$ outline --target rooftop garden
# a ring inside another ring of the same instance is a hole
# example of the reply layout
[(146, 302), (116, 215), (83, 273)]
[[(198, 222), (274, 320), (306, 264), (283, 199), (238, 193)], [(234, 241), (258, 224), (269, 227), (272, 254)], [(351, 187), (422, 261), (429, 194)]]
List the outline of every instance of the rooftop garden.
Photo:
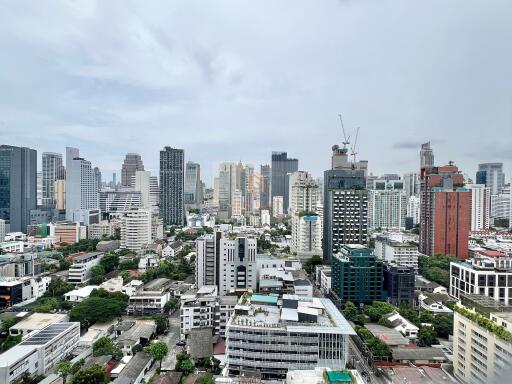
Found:
[(500, 326), (484, 316), (478, 313), (469, 310), (469, 309), (462, 307), (458, 305), (455, 305), (454, 310), (462, 315), (466, 317), (470, 320), (477, 323), (479, 325), (503, 340), (508, 342), (512, 342), (512, 333), (504, 328), (503, 326)]

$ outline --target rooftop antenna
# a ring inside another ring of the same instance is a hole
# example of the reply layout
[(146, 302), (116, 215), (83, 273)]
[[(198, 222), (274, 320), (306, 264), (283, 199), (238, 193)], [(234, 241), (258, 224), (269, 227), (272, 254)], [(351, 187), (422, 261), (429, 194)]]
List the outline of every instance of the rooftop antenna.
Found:
[(357, 143), (358, 135), (360, 127), (357, 127), (355, 138), (354, 142), (351, 148), (351, 154), (353, 158), (353, 162), (355, 165), (356, 161), (356, 156), (358, 152), (356, 151), (356, 147)]
[(344, 141), (341, 143), (344, 145), (344, 149), (346, 149), (348, 144), (350, 144), (350, 136), (347, 137), (346, 132), (344, 128), (343, 122), (342, 120), (342, 116), (343, 115), (339, 114), (339, 117), (342, 129)]

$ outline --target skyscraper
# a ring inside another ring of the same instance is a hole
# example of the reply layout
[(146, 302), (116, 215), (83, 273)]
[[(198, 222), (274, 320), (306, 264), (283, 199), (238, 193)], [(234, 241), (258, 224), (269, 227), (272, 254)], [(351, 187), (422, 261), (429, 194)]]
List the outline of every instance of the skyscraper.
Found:
[(490, 203), (490, 197), (489, 188), (482, 184), (469, 184), (465, 186), (471, 191), (471, 231), (475, 231), (489, 229), (490, 209), (489, 205)]
[(369, 190), (368, 209), (368, 226), (371, 231), (375, 230), (379, 228), (386, 229), (405, 229), (405, 219), (407, 211), (407, 197), (404, 189), (402, 180), (390, 180), (378, 179), (373, 181), (373, 187)]
[(348, 149), (333, 145), (332, 150), (332, 169), (324, 171), (324, 206), (323, 249), (324, 260), (331, 260), (334, 255), (339, 252), (343, 244), (367, 244), (368, 192), (366, 188), (366, 177), (368, 162), (364, 160), (355, 162), (348, 159)]
[(87, 211), (95, 210), (99, 210), (99, 189), (97, 183), (97, 177), (91, 165), (91, 162), (80, 157), (79, 148), (66, 147), (66, 220), (75, 221), (83, 221), (89, 224), (88, 220), (82, 220), (88, 215)]
[(503, 172), (503, 163), (483, 163), (478, 165), (479, 169), (476, 175), (476, 184), (485, 184), (486, 187), (488, 187), (491, 195), (496, 195), (502, 193), (505, 182), (505, 176)]
[(468, 258), (468, 240), (471, 222), (471, 191), (464, 187), (464, 178), (456, 166), (450, 164), (446, 166), (422, 168), (420, 177), (421, 185), (420, 239), (420, 253), (432, 256), (439, 254), (448, 255), (463, 259)]
[(271, 204), (271, 169), (270, 165), (260, 165), (260, 171), (262, 178), (262, 183), (260, 201), (260, 205), (261, 209), (268, 209)]
[(230, 214), (230, 208), (232, 200), (232, 195), (236, 189), (237, 183), (237, 171), (236, 173), (237, 165), (234, 163), (226, 162), (219, 165), (218, 189), (219, 211), (221, 211), (225, 217), (227, 219)]
[(202, 202), (202, 194), (201, 181), (200, 164), (191, 161), (187, 161), (185, 169), (185, 187), (184, 194), (185, 204), (193, 208), (199, 208)]
[(128, 153), (125, 158), (121, 171), (121, 187), (132, 187), (134, 181), (133, 177), (134, 177), (136, 171), (144, 171), (144, 166), (140, 155), (135, 153)]
[(298, 159), (288, 158), (286, 152), (272, 152), (271, 163), (272, 170), (271, 179), (271, 194), (272, 198), (275, 196), (283, 196), (284, 212), (287, 213), (289, 205), (289, 174), (298, 171)]
[(184, 160), (184, 150), (173, 148), (166, 146), (160, 153), (160, 215), (164, 222), (164, 225), (184, 225)]
[(44, 152), (42, 155), (42, 207), (52, 208), (55, 207), (55, 197), (54, 184), (56, 180), (65, 180), (65, 169), (63, 165), (63, 159), (62, 154), (49, 152)]
[(435, 166), (434, 165), (434, 155), (432, 150), (430, 146), (430, 142), (425, 143), (421, 144), (420, 157), (420, 168), (431, 167)]
[(418, 173), (414, 172), (409, 172), (411, 173), (405, 173), (403, 176), (404, 188), (406, 192), (406, 194), (408, 198), (412, 196), (419, 196), (420, 190), (419, 176)]
[(320, 255), (322, 251), (322, 246), (321, 242), (322, 236), (322, 220), (316, 211), (317, 209), (318, 195), (321, 193), (314, 179), (306, 171), (299, 171), (290, 174), (290, 211), (292, 223), (292, 239), (291, 248), (292, 252), (296, 252), (298, 256), (305, 256)]
[(27, 226), (30, 222), (30, 210), (36, 209), (37, 193), (37, 151), (29, 148), (6, 145), (0, 145), (0, 219), (5, 220), (6, 232), (27, 231)]

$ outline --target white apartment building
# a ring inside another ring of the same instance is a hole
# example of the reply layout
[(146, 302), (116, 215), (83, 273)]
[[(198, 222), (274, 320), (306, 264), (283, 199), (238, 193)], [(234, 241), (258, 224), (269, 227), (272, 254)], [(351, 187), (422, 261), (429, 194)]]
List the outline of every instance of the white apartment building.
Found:
[(244, 199), (243, 198), (242, 191), (238, 189), (237, 189), (233, 192), (232, 196), (231, 209), (231, 217), (236, 218), (240, 218), (243, 214), (243, 209), (244, 205), (243, 203)]
[(289, 370), (301, 370), (325, 367), (338, 370), (345, 368), (348, 358), (348, 337), (356, 333), (330, 300), (323, 298), (309, 298), (292, 295), (274, 296), (246, 294), (241, 299), (227, 325), (226, 336), (226, 367), (230, 376), (257, 375), (265, 380), (272, 379), (283, 380)]
[(239, 290), (251, 290), (255, 291), (257, 287), (257, 267), (256, 263), (257, 241), (255, 238), (243, 237), (238, 237), (234, 239), (226, 238), (220, 238), (219, 257), (219, 294), (224, 295)]
[(170, 290), (171, 282), (169, 279), (162, 278), (158, 278), (146, 284), (129, 298), (127, 310), (128, 315), (150, 315), (163, 313), (165, 305), (171, 298)]
[[(506, 307), (488, 298), (478, 295), (467, 295), (455, 309), (454, 317), (453, 348), (453, 375), (463, 384), (483, 383), (505, 383), (510, 382), (510, 369), (512, 358), (512, 307)], [(500, 334), (496, 331), (500, 327)]]
[(489, 208), (490, 198), (490, 193), (489, 188), (482, 184), (466, 184), (466, 188), (470, 189), (472, 194), (471, 201), (471, 231), (475, 231), (489, 229), (490, 206)]
[(77, 221), (84, 217), (84, 211), (99, 209), (99, 187), (90, 161), (80, 157), (78, 148), (66, 147), (66, 197), (65, 201), (66, 207), (66, 220)]
[(77, 345), (80, 337), (80, 323), (76, 322), (62, 322), (49, 325), (41, 330), (34, 332), (17, 345), (0, 355), (0, 382), (8, 384), (18, 379), (24, 374), (40, 374), (45, 375), (61, 361), (65, 359)]
[(375, 248), (374, 252), (377, 257), (378, 258), (388, 262), (392, 262), (398, 265), (410, 267), (414, 268), (416, 274), (418, 271), (418, 258), (420, 254), (417, 245), (407, 242), (401, 242), (393, 240), (385, 236), (377, 236), (375, 242)]
[(115, 235), (115, 231), (118, 226), (118, 222), (114, 220), (112, 221), (105, 221), (107, 220), (94, 224), (90, 224), (87, 228), (87, 239), (102, 239), (104, 235), (109, 238)]
[(68, 281), (69, 283), (78, 285), (89, 281), (91, 268), (99, 264), (103, 254), (102, 252), (92, 252), (84, 255), (78, 256), (73, 259), (73, 264), (69, 267)]
[(196, 276), (195, 281), (196, 287), (200, 288), (204, 286), (209, 286), (218, 285), (218, 277), (219, 259), (218, 259), (221, 233), (217, 231), (216, 233), (203, 236), (196, 239), (196, 265), (195, 272)]
[(461, 295), (466, 294), (477, 294), (486, 296), (506, 304), (512, 305), (512, 271), (508, 271), (496, 269), (494, 263), (489, 260), (480, 259), (474, 261), (474, 263), (458, 261), (450, 263), (450, 283), (449, 294), (454, 297), (460, 299)]
[(133, 182), (134, 190), (140, 192), (141, 200), (141, 207), (145, 209), (151, 209), (150, 188), (150, 182), (151, 172), (147, 171), (137, 170), (135, 173)]
[(498, 195), (491, 195), (491, 213), (490, 215), (493, 221), (497, 218), (502, 218), (509, 219), (509, 229), (512, 229), (512, 194), (508, 193), (507, 194), (503, 193)]
[(370, 189), (368, 196), (368, 229), (373, 231), (379, 228), (386, 229), (405, 229), (405, 219), (407, 211), (408, 199), (405, 190), (403, 190), (403, 183), (395, 181), (390, 181), (384, 182), (380, 180), (375, 180), (376, 185), (385, 184), (384, 189)]
[(261, 227), (270, 226), (271, 222), (271, 218), (269, 210), (265, 209), (263, 210), (261, 210)]
[(213, 332), (212, 336), (218, 336), (225, 337), (225, 332), (227, 323), (233, 312), (238, 300), (237, 296), (218, 296), (217, 286), (204, 286), (198, 289), (194, 289), (182, 294), (181, 299), (180, 319), (181, 329), (180, 334), (183, 341), (192, 329), (203, 328), (212, 328)]
[(284, 201), (283, 196), (274, 196), (272, 199), (272, 213), (274, 218), (281, 218), (284, 214)]
[(290, 174), (289, 190), (290, 202), (289, 207), (289, 211), (292, 217), (292, 232), (291, 251), (297, 253), (298, 256), (322, 255), (322, 219), (316, 211), (316, 205), (320, 196), (320, 190), (317, 184), (307, 172), (301, 171)]
[(148, 244), (152, 242), (152, 219), (150, 211), (147, 209), (133, 209), (124, 213), (121, 218), (121, 248), (125, 248), (134, 251), (139, 251), (143, 245)]
[(415, 196), (411, 196), (408, 198), (407, 209), (407, 217), (411, 217), (413, 220), (413, 224), (417, 226), (420, 222), (420, 199), (418, 196), (414, 195)]

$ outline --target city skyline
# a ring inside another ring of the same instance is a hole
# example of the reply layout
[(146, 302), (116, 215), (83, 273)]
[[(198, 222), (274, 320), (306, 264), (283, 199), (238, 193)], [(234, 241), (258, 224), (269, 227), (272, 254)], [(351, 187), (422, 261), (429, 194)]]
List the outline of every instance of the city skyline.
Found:
[[(505, 112), (512, 97), (511, 57), (502, 50), (512, 36), (512, 27), (506, 20), (511, 6), (508, 2), (451, 4), (398, 2), (390, 6), (377, 2), (330, 1), (321, 8), (305, 3), (289, 8), (285, 4), (251, 5), (252, 12), (246, 12), (246, 5), (218, 2), (197, 6), (163, 6), (158, 3), (122, 7), (103, 3), (25, 7), (21, 1), (0, 7), (0, 42), (2, 49), (0, 84), (11, 91), (0, 96), (0, 130), (5, 144), (30, 147), (42, 152), (65, 153), (65, 146), (76, 147), (109, 179), (113, 171), (118, 172), (126, 152), (140, 153), (148, 170), (158, 173), (158, 152), (162, 144), (185, 149), (188, 159), (200, 163), (206, 184), (210, 186), (219, 162), (228, 161), (268, 164), (271, 151), (284, 151), (301, 162), (300, 168), (318, 177), (329, 167), (330, 146), (343, 140), (337, 114), (342, 113), (348, 130), (361, 126), (358, 142), (360, 157), (369, 160), (369, 171), (375, 174), (417, 171), (417, 147), (430, 139), (440, 165), (452, 160), (473, 179), (479, 163), (503, 161), (505, 174), (511, 173), (510, 131), (512, 116)], [(203, 28), (196, 28), (192, 20), (200, 20)], [(436, 25), (423, 22), (435, 18)]]

